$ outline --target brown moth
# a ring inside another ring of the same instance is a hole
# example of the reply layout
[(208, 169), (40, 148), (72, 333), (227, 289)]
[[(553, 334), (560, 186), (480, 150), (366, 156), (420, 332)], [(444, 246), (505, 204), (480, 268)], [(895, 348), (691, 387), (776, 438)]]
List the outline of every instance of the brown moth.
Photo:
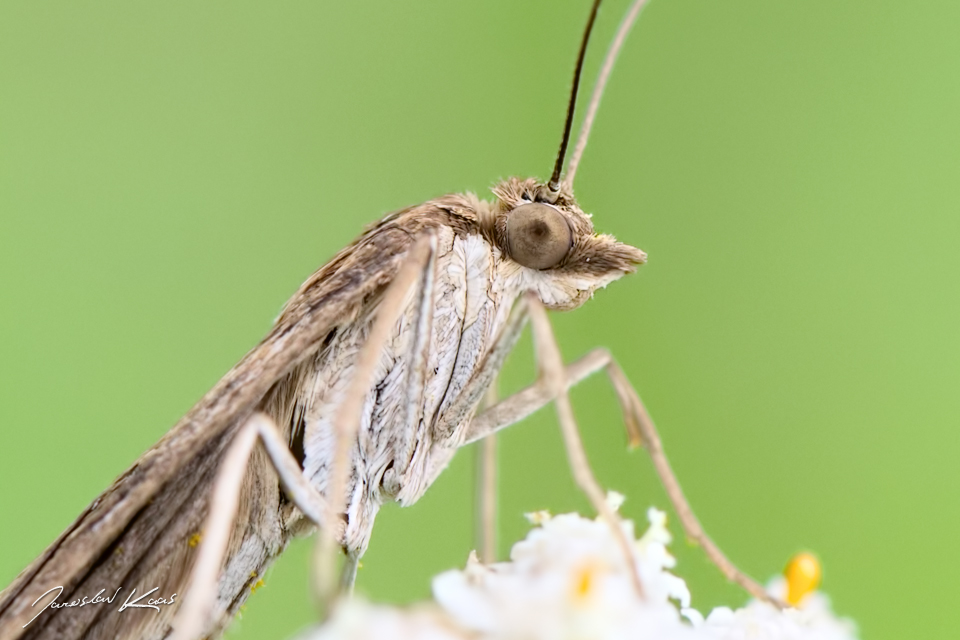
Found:
[[(570, 310), (586, 302), (596, 290), (635, 270), (647, 258), (642, 251), (597, 232), (573, 195), (572, 181), (614, 59), (645, 1), (634, 0), (607, 55), (565, 178), (561, 180), (582, 64), (600, 0), (594, 0), (580, 49), (562, 142), (552, 177), (547, 181), (511, 178), (494, 186), (492, 202), (467, 194), (448, 195), (391, 214), (374, 224), (302, 284), (267, 335), (181, 421), (113, 483), (0, 596), (0, 638), (186, 638), (219, 636), (250, 592), (250, 587), (293, 538), (319, 525), (326, 554), (319, 554), (320, 592), (330, 595), (330, 549), (342, 548), (346, 555), (339, 590), (349, 592), (358, 560), (366, 548), (378, 509), (386, 500), (411, 505), (424, 493), (460, 447), (494, 433), (554, 401), (576, 479), (600, 514), (620, 531), (581, 448), (565, 390), (592, 373), (605, 370), (615, 386), (632, 442), (647, 447), (687, 532), (727, 576), (757, 597), (769, 599), (761, 587), (736, 569), (706, 536), (685, 501), (642, 402), (608, 352), (597, 350), (568, 366), (562, 364), (544, 309)], [(477, 408), (529, 318), (532, 324), (541, 374), (536, 384), (479, 412)], [(116, 612), (116, 605), (46, 608), (54, 596), (59, 603), (136, 587), (158, 588), (158, 595), (176, 598), (158, 607)]]

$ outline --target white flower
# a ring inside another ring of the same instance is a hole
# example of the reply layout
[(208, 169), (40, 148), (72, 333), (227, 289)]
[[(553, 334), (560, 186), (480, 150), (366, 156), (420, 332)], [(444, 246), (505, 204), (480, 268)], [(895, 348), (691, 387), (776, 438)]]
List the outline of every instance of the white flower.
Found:
[[(464, 570), (447, 571), (433, 578), (434, 604), (405, 609), (375, 606), (355, 601), (340, 607), (330, 622), (307, 637), (311, 639), (396, 638), (512, 640), (552, 640), (654, 638), (663, 640), (852, 640), (856, 636), (852, 623), (834, 617), (826, 597), (816, 592), (806, 597), (802, 608), (781, 611), (765, 603), (754, 601), (739, 610), (717, 607), (706, 618), (691, 606), (691, 596), (683, 580), (669, 571), (677, 564), (666, 548), (671, 540), (664, 513), (651, 508), (648, 513), (650, 528), (636, 541), (632, 522), (622, 522), (644, 590), (642, 598), (635, 589), (622, 552), (606, 522), (569, 514), (553, 516), (544, 511), (528, 516), (538, 526), (512, 548), (509, 561), (483, 566), (472, 553)], [(786, 592), (783, 578), (770, 583), (770, 593), (781, 596)], [(623, 497), (613, 495), (610, 506), (618, 506)]]
[(328, 623), (318, 628), (309, 630), (297, 638), (301, 640), (337, 640), (341, 639), (362, 640), (461, 640), (467, 637), (443, 612), (434, 606), (424, 606), (402, 609), (393, 607), (370, 604), (360, 599), (353, 599), (342, 604)]
[[(510, 561), (487, 567), (472, 561), (464, 571), (447, 571), (433, 580), (434, 598), (460, 626), (483, 637), (544, 639), (583, 638), (633, 638), (639, 628), (656, 637), (668, 635), (682, 637), (690, 630), (682, 625), (677, 607), (667, 600), (671, 597), (682, 606), (689, 606), (689, 594), (683, 581), (665, 571), (675, 563), (665, 548), (671, 537), (665, 527), (665, 514), (650, 510), (651, 526), (645, 537), (635, 543), (635, 560), (647, 595), (642, 600), (634, 588), (621, 551), (607, 525), (599, 520), (589, 520), (572, 513), (551, 517), (539, 513), (537, 519), (541, 525), (513, 547)], [(632, 522), (623, 522), (628, 539), (634, 539)]]
[[(768, 639), (801, 640), (809, 639), (824, 640), (846, 640), (856, 637), (856, 626), (849, 620), (837, 618), (832, 612), (828, 597), (815, 591), (804, 598), (802, 608), (779, 611), (768, 605), (755, 601), (740, 609), (734, 611), (727, 607), (718, 607), (713, 610), (702, 625), (697, 626), (703, 637), (727, 640), (764, 640)], [(768, 592), (782, 600), (787, 594), (786, 581), (781, 577), (770, 581), (767, 587)]]

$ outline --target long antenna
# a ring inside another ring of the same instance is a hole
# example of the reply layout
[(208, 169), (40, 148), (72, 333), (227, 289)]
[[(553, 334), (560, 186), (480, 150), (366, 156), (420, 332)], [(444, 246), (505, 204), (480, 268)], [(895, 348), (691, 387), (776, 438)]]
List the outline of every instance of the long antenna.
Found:
[(593, 91), (587, 113), (583, 122), (577, 142), (569, 163), (565, 183), (572, 189), (574, 178), (589, 137), (590, 132), (608, 79), (624, 42), (631, 28), (647, 0), (634, 0), (627, 13), (623, 19), (615, 37), (605, 57), (601, 71)]
[(584, 60), (588, 43), (598, 11), (601, 0), (594, 0), (582, 40), (575, 68), (572, 88), (568, 105), (562, 140), (552, 176), (547, 187), (554, 192), (559, 191), (561, 173), (572, 127), (577, 94)]

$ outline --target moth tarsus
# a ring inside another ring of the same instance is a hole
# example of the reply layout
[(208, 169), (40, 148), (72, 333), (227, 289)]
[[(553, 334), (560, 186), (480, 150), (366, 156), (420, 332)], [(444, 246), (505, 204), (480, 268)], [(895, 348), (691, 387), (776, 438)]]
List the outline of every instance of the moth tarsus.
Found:
[[(602, 287), (632, 271), (646, 259), (644, 252), (597, 232), (573, 195), (573, 179), (605, 83), (617, 52), (645, 0), (634, 0), (607, 55), (564, 181), (561, 177), (583, 59), (600, 0), (593, 3), (580, 52), (557, 164), (548, 182), (512, 178), (495, 185), (491, 203), (470, 194), (451, 194), (387, 215), (312, 275), (289, 301), (270, 332), (180, 422), (85, 510), (75, 522), (0, 595), (0, 640), (27, 638), (162, 638), (174, 630), (177, 640), (220, 634), (247, 597), (250, 585), (296, 536), (320, 524), (319, 594), (335, 592), (330, 553), (340, 546), (349, 558), (339, 584), (342, 592), (351, 588), (356, 564), (366, 548), (377, 511), (385, 500), (412, 505), (427, 489), (460, 446), (485, 438), (554, 400), (574, 476), (602, 517), (609, 522), (625, 555), (631, 553), (614, 512), (589, 468), (565, 391), (590, 374), (605, 370), (614, 386), (632, 442), (646, 445), (683, 525), (725, 575), (757, 597), (770, 600), (761, 587), (731, 564), (703, 531), (687, 504), (640, 398), (610, 354), (600, 348), (569, 365), (563, 365), (544, 310), (576, 309)], [(52, 585), (64, 584), (64, 600), (102, 587), (148, 585), (183, 595), (174, 606), (109, 616), (94, 607), (52, 609), (35, 618), (31, 603)], [(541, 375), (535, 384), (478, 411), (479, 405), (529, 318), (532, 322)], [(634, 571), (634, 587), (642, 594), (643, 584)]]

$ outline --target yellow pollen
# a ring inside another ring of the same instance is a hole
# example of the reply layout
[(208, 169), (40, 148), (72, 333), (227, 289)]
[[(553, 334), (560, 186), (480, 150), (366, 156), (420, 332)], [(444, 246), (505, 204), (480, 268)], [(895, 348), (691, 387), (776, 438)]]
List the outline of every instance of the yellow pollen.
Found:
[(255, 593), (258, 589), (264, 585), (264, 581), (262, 578), (257, 580), (257, 582), (252, 585), (250, 589), (251, 593)]
[(783, 571), (787, 581), (788, 589), (786, 600), (790, 605), (797, 606), (806, 595), (816, 590), (820, 583), (822, 572), (820, 562), (811, 552), (802, 552), (793, 556)]
[(590, 563), (577, 569), (574, 574), (573, 593), (575, 600), (585, 600), (590, 594), (594, 580), (594, 568)]

